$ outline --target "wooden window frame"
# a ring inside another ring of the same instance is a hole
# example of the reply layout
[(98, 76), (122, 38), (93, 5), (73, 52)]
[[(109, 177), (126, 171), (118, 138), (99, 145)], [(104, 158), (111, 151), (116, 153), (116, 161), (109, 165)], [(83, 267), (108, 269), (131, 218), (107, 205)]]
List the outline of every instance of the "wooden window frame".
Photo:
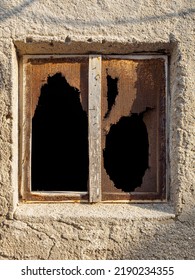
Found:
[[(24, 55), (20, 62), (20, 103), (19, 111), (20, 117), (19, 127), (20, 135), (20, 157), (19, 162), (20, 188), (20, 199), (24, 202), (84, 202), (88, 203), (105, 202), (161, 202), (167, 200), (167, 176), (166, 172), (167, 164), (167, 154), (166, 150), (167, 142), (167, 97), (168, 59), (166, 55), (157, 55), (150, 55), (51, 55)], [(164, 147), (163, 164), (163, 169), (161, 175), (157, 174), (158, 177), (162, 175), (162, 184), (156, 193), (135, 193), (119, 195), (117, 193), (109, 196), (102, 194), (102, 180), (101, 176), (102, 172), (102, 148), (101, 144), (102, 138), (101, 132), (102, 128), (101, 103), (102, 90), (101, 86), (101, 76), (102, 58), (111, 59), (140, 60), (163, 59), (164, 67), (165, 82), (164, 87), (164, 103), (163, 107), (166, 124), (163, 133), (163, 143)], [(88, 192), (63, 192), (59, 191), (53, 192), (47, 192), (31, 191), (30, 181), (31, 177), (31, 168), (30, 164), (31, 150), (31, 110), (29, 106), (31, 103), (30, 99), (30, 94), (28, 94), (29, 86), (31, 83), (27, 67), (28, 63), (32, 60), (44, 59), (47, 61), (58, 59), (64, 59), (68, 58), (75, 58), (75, 61), (80, 58), (85, 57), (89, 59), (88, 84), (88, 120), (89, 160), (89, 181)]]

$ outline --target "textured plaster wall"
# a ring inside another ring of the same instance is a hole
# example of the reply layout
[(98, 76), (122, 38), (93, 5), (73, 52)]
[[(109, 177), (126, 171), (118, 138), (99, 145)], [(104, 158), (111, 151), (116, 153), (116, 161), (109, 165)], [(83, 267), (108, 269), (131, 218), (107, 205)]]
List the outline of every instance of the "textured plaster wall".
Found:
[[(195, 0), (166, 1), (154, 0), (129, 1), (117, 0), (82, 0), (78, 1), (48, 0), (1, 0), (0, 5), (0, 259), (151, 259), (195, 259), (195, 200), (194, 147), (195, 78)], [(22, 204), (18, 202), (18, 186), (19, 182), (18, 169), (18, 112), (18, 61), (23, 54), (94, 53), (116, 53), (128, 54), (134, 52), (156, 52), (169, 54), (169, 84), (167, 128), (168, 176), (167, 180), (170, 197), (168, 203), (161, 205), (99, 205), (53, 204), (45, 205)]]

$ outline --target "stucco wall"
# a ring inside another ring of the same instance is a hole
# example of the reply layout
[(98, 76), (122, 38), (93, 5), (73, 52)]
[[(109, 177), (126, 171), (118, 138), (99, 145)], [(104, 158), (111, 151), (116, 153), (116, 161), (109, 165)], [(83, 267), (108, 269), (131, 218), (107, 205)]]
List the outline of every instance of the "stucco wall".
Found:
[[(118, 0), (114, 1), (108, 0), (67, 1), (59, 0), (1, 0), (0, 5), (0, 224), (0, 259), (150, 259), (189, 259), (195, 257), (195, 199), (194, 150), (195, 71), (195, 0), (165, 1), (156, 0), (128, 1)], [(167, 124), (168, 176), (169, 201), (162, 205), (108, 205), (48, 204), (41, 205), (21, 204), (18, 200), (18, 158), (19, 154), (18, 143), (18, 83), (18, 61), (23, 54), (47, 54), (104, 53), (129, 54), (134, 53), (167, 53), (169, 57), (169, 83)]]

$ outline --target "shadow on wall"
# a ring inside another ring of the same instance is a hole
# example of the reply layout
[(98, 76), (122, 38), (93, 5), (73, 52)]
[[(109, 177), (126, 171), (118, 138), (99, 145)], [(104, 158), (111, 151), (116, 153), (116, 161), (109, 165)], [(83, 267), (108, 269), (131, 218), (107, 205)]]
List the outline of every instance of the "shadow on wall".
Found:
[[(188, 212), (187, 217), (182, 217), (184, 218), (183, 222), (176, 219), (176, 221), (160, 221), (158, 226), (153, 231), (151, 226), (148, 223), (148, 226), (140, 225), (138, 232), (139, 238), (139, 242), (137, 246), (133, 252), (135, 258), (144, 259), (148, 258), (149, 259), (183, 259), (185, 260), (194, 259), (195, 253), (195, 233), (194, 228), (195, 222), (194, 213), (195, 213), (193, 208), (192, 210)], [(132, 252), (132, 248), (133, 247), (129, 246), (129, 251), (124, 252), (123, 259), (131, 258)], [(166, 244), (163, 248), (162, 244)], [(145, 236), (149, 236), (148, 238)]]
[(148, 22), (152, 22), (158, 20), (162, 20), (160, 21), (166, 20), (172, 18), (185, 17), (183, 16), (195, 13), (195, 9), (185, 9), (187, 10), (182, 10), (177, 13), (169, 13), (162, 16), (145, 16), (147, 17), (141, 19), (133, 18), (129, 19), (127, 18), (119, 19), (111, 21), (107, 21), (102, 19), (100, 20), (94, 20), (84, 21), (86, 20), (81, 21), (77, 20), (78, 21), (72, 20), (61, 20), (58, 18), (51, 17), (47, 17), (46, 22), (51, 23), (52, 21), (56, 22), (56, 19), (59, 23), (66, 24), (70, 24), (70, 25), (82, 27), (87, 26), (94, 26), (98, 25), (98, 27), (100, 23), (105, 26), (116, 25), (121, 25), (128, 24), (135, 25), (141, 23)]
[(19, 5), (15, 4), (10, 8), (11, 4), (6, 0), (1, 0), (0, 7), (0, 22), (2, 22), (6, 20), (7, 19), (11, 18), (13, 14), (14, 15), (16, 16), (20, 13), (27, 7), (33, 4), (33, 3), (38, 0), (25, 0), (20, 4)]
[[(82, 20), (69, 20), (61, 19), (58, 17), (44, 16), (44, 19), (46, 23), (56, 22), (63, 24), (70, 24), (70, 25), (82, 27), (83, 26), (92, 26), (99, 25), (100, 23), (104, 25), (104, 26), (108, 26), (113, 24), (118, 25), (129, 24), (133, 25), (145, 22), (150, 22), (158, 20), (166, 20), (172, 18), (185, 17), (183, 16), (189, 15), (195, 13), (195, 8), (189, 8), (191, 9), (186, 9), (175, 12), (167, 13), (161, 16), (147, 16), (143, 18), (139, 19), (140, 18), (124, 18), (118, 19), (111, 21), (101, 19), (99, 20), (92, 20), (86, 21), (86, 19)], [(9, 2), (5, 0), (1, 0), (0, 7), (0, 22), (2, 22), (12, 17), (13, 15), (16, 16), (20, 13), (26, 8), (38, 0), (25, 0), (20, 4), (18, 5), (14, 4), (14, 6), (10, 8)], [(41, 19), (41, 13), (37, 14), (37, 18)], [(32, 15), (35, 17), (35, 14)]]
[[(24, 221), (16, 214), (15, 219), (6, 221), (0, 228), (0, 259), (65, 259), (72, 259), (76, 260), (83, 259), (133, 260), (168, 259), (194, 259), (195, 253), (195, 233), (194, 229), (195, 223), (195, 209), (190, 210), (187, 214), (188, 221), (180, 221), (176, 218), (172, 217), (164, 219), (157, 215), (150, 218), (150, 208), (148, 205), (148, 218), (141, 217), (130, 219), (123, 217), (117, 217), (103, 219), (100, 217), (92, 217), (86, 220), (81, 218), (82, 215), (72, 219), (71, 218), (55, 220), (51, 219), (47, 220), (43, 217), (36, 223), (32, 220), (28, 218)], [(135, 206), (144, 209), (144, 205)], [(28, 244), (35, 244), (38, 246), (31, 246)]]

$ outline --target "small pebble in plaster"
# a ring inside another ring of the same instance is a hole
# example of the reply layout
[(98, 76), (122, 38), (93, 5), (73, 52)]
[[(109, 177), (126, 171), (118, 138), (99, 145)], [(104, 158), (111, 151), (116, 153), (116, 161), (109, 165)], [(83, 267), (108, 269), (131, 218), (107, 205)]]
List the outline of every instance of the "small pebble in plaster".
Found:
[(26, 39), (26, 43), (32, 43), (33, 42), (33, 38), (31, 37), (27, 37)]
[(90, 38), (86, 41), (90, 43), (94, 41), (92, 40), (94, 39)]
[(65, 43), (70, 44), (71, 42), (71, 37), (67, 36), (65, 39)]

